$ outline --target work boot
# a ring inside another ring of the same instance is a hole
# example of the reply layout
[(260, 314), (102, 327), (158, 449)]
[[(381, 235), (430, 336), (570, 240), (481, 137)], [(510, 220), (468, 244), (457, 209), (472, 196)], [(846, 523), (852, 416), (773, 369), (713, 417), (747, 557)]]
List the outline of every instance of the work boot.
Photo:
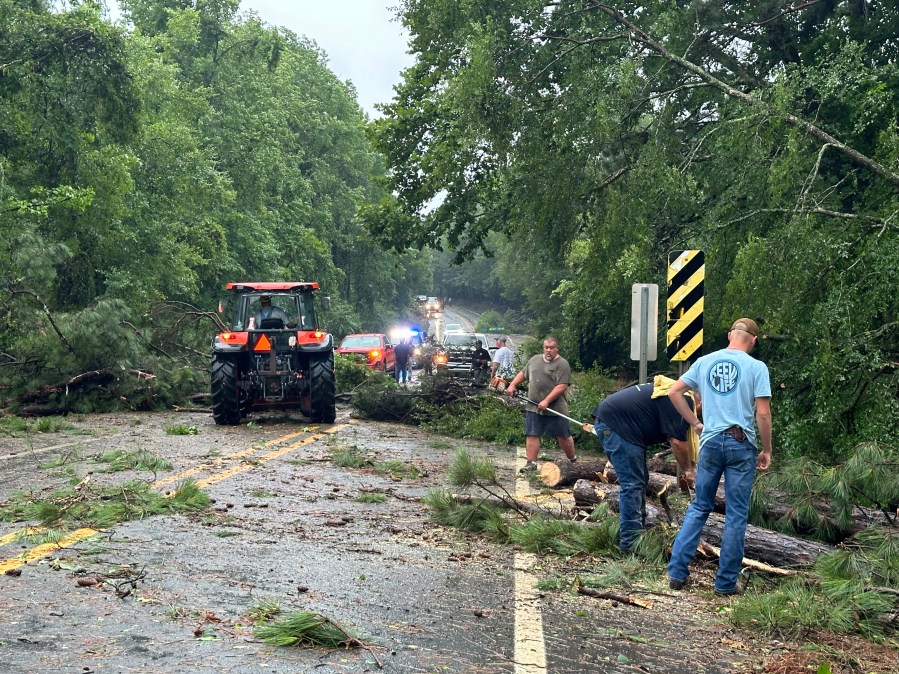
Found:
[(678, 591), (683, 590), (686, 584), (686, 580), (680, 580), (671, 578), (669, 581), (669, 588), (673, 590), (677, 590)]
[(529, 472), (536, 471), (538, 467), (536, 461), (529, 461), (518, 471), (523, 474)]

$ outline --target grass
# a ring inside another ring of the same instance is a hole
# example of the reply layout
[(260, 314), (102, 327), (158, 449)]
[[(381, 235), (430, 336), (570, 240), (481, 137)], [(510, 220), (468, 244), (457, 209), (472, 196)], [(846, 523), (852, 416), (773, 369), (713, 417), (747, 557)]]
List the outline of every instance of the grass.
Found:
[(0, 420), (0, 434), (15, 437), (22, 437), (27, 435), (56, 433), (62, 431), (70, 431), (77, 428), (69, 423), (64, 421), (62, 417), (48, 416), (34, 420), (17, 417), (7, 417)]
[(196, 426), (173, 425), (165, 428), (165, 433), (169, 435), (186, 435), (191, 436), (200, 434)]

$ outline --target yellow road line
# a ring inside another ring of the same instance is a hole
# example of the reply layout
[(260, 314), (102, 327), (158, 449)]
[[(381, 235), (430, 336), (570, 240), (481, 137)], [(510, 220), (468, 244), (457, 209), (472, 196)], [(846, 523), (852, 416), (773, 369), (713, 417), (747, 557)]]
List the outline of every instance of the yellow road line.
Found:
[(180, 472), (175, 475), (160, 479), (153, 483), (152, 487), (158, 489), (173, 483), (180, 481), (204, 471), (215, 467), (227, 462), (236, 460), (255, 453), (267, 447), (278, 444), (317, 429), (319, 426), (309, 426), (307, 430), (290, 433), (265, 442), (261, 446), (256, 446), (244, 449), (222, 457), (219, 457), (211, 461)]
[[(532, 572), (538, 563), (538, 558), (535, 554), (515, 552), (513, 563), (515, 571), (514, 576), (514, 674), (543, 674), (547, 673), (546, 651), (542, 619), (542, 609), (540, 595), (536, 590), (537, 576)], [(524, 465), (525, 460), (519, 456), (515, 466), (516, 472), (515, 498), (524, 498), (532, 493), (527, 477), (519, 476), (518, 469)]]
[(0, 561), (0, 575), (9, 570), (18, 568), (30, 562), (48, 555), (60, 549), (74, 544), (101, 532), (90, 528), (82, 528), (71, 533), (59, 541), (54, 543), (49, 543), (40, 545), (17, 557)]
[[(266, 462), (277, 458), (315, 441), (355, 423), (354, 420), (350, 422), (336, 426), (330, 428), (321, 433), (315, 434), (306, 438), (301, 441), (280, 449), (272, 451), (258, 458), (259, 463)], [(202, 488), (216, 483), (233, 476), (253, 469), (256, 464), (240, 464), (203, 479), (196, 482), (197, 486)]]
[[(48, 555), (58, 550), (72, 545), (100, 532), (100, 531), (88, 528), (76, 530), (57, 542), (40, 545), (17, 557), (0, 561), (0, 575), (8, 570), (18, 568), (30, 562)], [(259, 458), (259, 462), (267, 462), (356, 423), (354, 420), (343, 424), (333, 426), (325, 431), (308, 437), (301, 441), (268, 453)], [(241, 464), (196, 482), (201, 487), (219, 482), (234, 475), (253, 469), (256, 464)], [(309, 431), (300, 431), (267, 441), (262, 446), (239, 451), (226, 458), (236, 458), (282, 442)], [(19, 536), (19, 531), (0, 537), (0, 545), (6, 544)], [(26, 531), (34, 532), (41, 528), (25, 528)], [(201, 468), (188, 470), (198, 472)], [(171, 480), (161, 481), (167, 483)], [(155, 482), (154, 487), (159, 485)]]
[(26, 527), (15, 532), (0, 537), (0, 547), (4, 546), (19, 539), (20, 537), (36, 534), (45, 531), (45, 527), (37, 526), (39, 527)]

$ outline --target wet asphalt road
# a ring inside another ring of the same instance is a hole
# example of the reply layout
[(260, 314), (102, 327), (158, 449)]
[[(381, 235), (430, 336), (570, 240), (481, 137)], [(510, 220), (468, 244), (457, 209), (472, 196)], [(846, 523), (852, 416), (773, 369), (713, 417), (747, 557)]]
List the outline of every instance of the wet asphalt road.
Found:
[[(337, 424), (317, 427), (300, 418), (257, 415), (238, 427), (217, 427), (206, 413), (113, 414), (69, 419), (74, 429), (0, 441), (0, 503), (22, 490), (43, 493), (98, 468), (92, 459), (108, 449), (143, 449), (173, 462), (173, 468), (153, 476), (146, 473), (91, 473), (91, 484), (120, 484), (129, 479), (153, 480), (161, 492), (189, 473), (215, 500), (211, 511), (200, 515), (156, 517), (125, 523), (17, 565), (37, 544), (9, 539), (23, 525), (0, 523), (0, 562), (20, 568), (20, 576), (0, 575), (0, 672), (12, 674), (46, 672), (507, 672), (517, 674), (600, 672), (725, 672), (740, 653), (718, 648), (687, 656), (672, 645), (671, 636), (716, 629), (707, 614), (685, 626), (664, 611), (652, 611), (652, 623), (637, 609), (568, 593), (539, 593), (533, 582), (560, 571), (588, 573), (595, 561), (533, 558), (433, 524), (420, 500), (431, 489), (445, 485), (445, 469), (457, 447), (494, 460), (511, 490), (522, 487), (515, 474), (515, 449), (430, 436), (419, 429), (349, 419), (348, 409), (339, 409)], [(253, 638), (249, 614), (265, 600), (280, 602), (282, 611), (316, 611), (370, 644), (370, 650), (307, 650), (269, 647)], [(330, 460), (335, 451), (354, 448), (378, 462), (393, 461), (415, 466), (422, 475), (396, 477), (371, 469), (340, 468)], [(116, 596), (116, 573), (124, 569), (141, 576), (125, 597)], [(78, 578), (100, 573), (107, 581), (87, 588), (77, 585)], [(387, 496), (383, 503), (363, 503), (356, 499), (373, 491)], [(197, 435), (171, 435), (166, 428), (195, 425)], [(677, 600), (659, 596), (659, 604)]]

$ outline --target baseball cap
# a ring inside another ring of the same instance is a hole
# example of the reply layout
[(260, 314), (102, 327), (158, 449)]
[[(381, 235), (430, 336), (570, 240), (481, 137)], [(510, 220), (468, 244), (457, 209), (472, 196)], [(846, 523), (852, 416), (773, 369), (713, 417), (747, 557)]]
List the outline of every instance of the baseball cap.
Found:
[(735, 321), (731, 327), (731, 330), (741, 330), (757, 337), (759, 334), (759, 330), (756, 322), (748, 318), (740, 318)]

